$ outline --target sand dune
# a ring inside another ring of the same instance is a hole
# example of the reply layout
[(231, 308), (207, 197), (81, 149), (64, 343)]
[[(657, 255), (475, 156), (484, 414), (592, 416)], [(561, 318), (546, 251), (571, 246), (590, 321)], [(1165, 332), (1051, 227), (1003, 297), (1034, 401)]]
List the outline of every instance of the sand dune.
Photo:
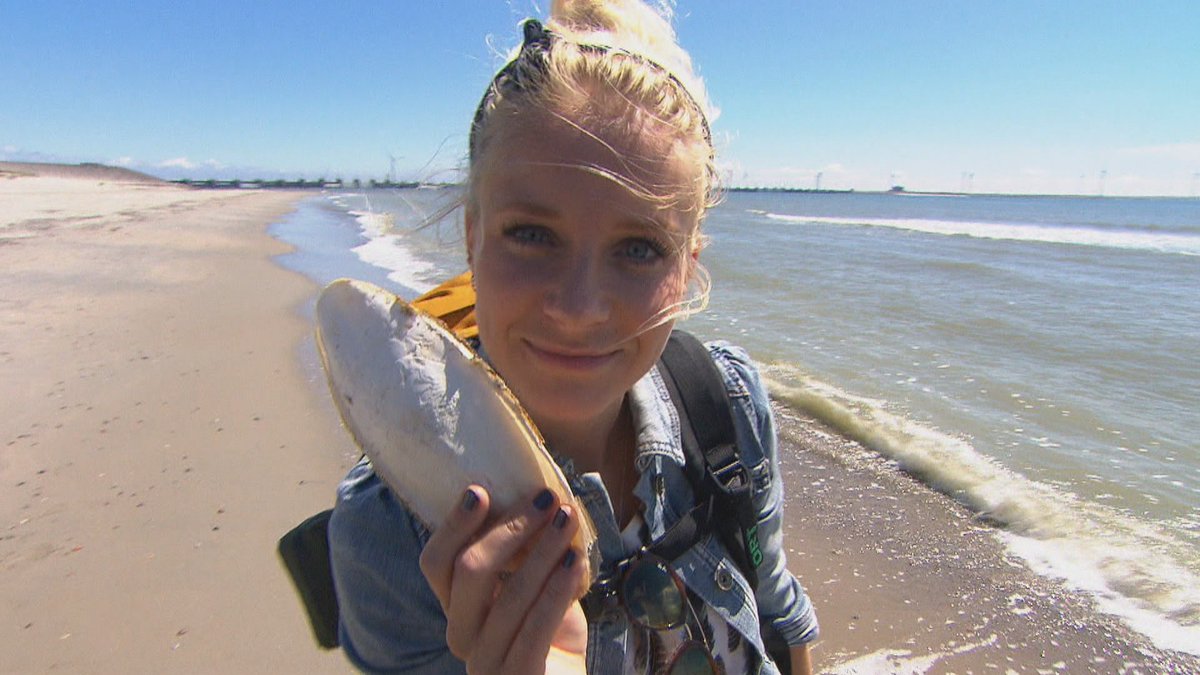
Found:
[(0, 162), (0, 178), (25, 176), (117, 182), (133, 184), (166, 185), (166, 181), (146, 174), (125, 168), (92, 163), (68, 164), (17, 162)]

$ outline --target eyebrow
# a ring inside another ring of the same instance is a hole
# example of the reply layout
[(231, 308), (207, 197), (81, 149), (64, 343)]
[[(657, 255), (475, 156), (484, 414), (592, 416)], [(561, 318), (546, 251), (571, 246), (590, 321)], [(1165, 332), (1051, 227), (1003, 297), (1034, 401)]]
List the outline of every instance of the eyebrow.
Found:
[(624, 220), (620, 222), (621, 227), (625, 229), (642, 233), (673, 238), (681, 235), (681, 232), (676, 228), (672, 228), (660, 221), (642, 218), (636, 218), (629, 220)]
[(497, 210), (500, 213), (516, 211), (533, 216), (555, 219), (562, 215), (556, 210), (552, 208), (525, 200), (518, 199), (502, 203)]
[[(663, 221), (643, 216), (634, 215), (623, 218), (617, 223), (622, 231), (654, 235), (677, 239), (686, 236), (683, 230), (677, 227), (670, 227)], [(524, 198), (515, 198), (500, 205), (495, 209), (499, 213), (517, 213), (537, 218), (544, 218), (552, 220), (561, 218), (561, 214), (558, 210)]]

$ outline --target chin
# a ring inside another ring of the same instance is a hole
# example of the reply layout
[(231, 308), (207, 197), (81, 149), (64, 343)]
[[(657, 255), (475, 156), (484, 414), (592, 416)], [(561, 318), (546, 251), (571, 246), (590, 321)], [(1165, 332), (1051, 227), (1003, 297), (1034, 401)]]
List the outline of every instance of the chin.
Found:
[(535, 422), (540, 424), (555, 423), (583, 423), (599, 418), (613, 406), (620, 404), (624, 397), (624, 392), (612, 393), (589, 392), (585, 387), (538, 387), (535, 394), (523, 397), (518, 393), (519, 399)]

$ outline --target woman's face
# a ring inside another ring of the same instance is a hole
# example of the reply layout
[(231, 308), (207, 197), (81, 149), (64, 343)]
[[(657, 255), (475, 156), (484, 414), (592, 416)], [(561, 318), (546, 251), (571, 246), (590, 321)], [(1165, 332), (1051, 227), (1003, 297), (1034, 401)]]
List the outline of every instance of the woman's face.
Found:
[[(645, 331), (664, 310), (683, 299), (694, 260), (690, 243), (696, 226), (695, 213), (663, 207), (631, 192), (607, 173), (643, 184), (684, 184), (682, 162), (648, 152), (637, 139), (597, 138), (547, 114), (544, 124), (524, 124), (524, 130), (495, 138), (466, 220), (468, 250), (477, 290), (476, 315), (484, 348), (493, 364), (538, 424), (584, 423), (616, 410), (628, 389), (650, 369), (661, 353), (671, 329), (670, 322)], [(638, 166), (631, 170), (622, 156)]]

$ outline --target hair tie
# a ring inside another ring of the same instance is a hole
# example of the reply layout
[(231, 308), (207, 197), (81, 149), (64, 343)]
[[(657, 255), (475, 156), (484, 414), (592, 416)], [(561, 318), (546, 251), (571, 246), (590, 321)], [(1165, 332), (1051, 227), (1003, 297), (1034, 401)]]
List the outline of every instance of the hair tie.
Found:
[(545, 51), (549, 51), (550, 45), (550, 34), (539, 20), (530, 18), (523, 23), (523, 31), (524, 41), (522, 47), (522, 52), (532, 47), (537, 47)]

